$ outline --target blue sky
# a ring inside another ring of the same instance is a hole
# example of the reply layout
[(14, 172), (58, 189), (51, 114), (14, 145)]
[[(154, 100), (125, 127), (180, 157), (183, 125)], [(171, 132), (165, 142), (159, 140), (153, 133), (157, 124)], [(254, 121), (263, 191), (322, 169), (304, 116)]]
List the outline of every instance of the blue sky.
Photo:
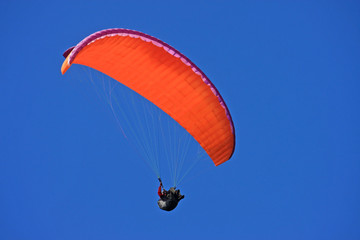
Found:
[[(170, 236), (174, 239), (317, 239), (360, 239), (360, 117), (359, 113), (360, 41), (360, 4), (355, 1), (75, 1), (0, 1), (1, 50), (0, 129), (0, 239), (157, 239)], [(203, 70), (216, 86), (227, 103), (233, 118), (237, 135), (236, 151), (231, 160), (220, 166), (207, 169), (182, 185), (181, 189), (186, 196), (177, 209), (170, 213), (159, 210), (156, 203), (158, 182), (148, 169), (127, 146), (111, 114), (88, 83), (60, 73), (63, 52), (93, 32), (109, 28), (126, 28), (141, 31), (161, 39), (182, 52)]]

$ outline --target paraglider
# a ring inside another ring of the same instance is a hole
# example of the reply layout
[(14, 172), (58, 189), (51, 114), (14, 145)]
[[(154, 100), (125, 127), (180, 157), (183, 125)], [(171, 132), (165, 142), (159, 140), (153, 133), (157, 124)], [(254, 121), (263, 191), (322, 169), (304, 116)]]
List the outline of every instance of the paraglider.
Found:
[(158, 194), (160, 198), (158, 201), (158, 205), (160, 209), (167, 211), (171, 211), (174, 209), (175, 209), (181, 199), (182, 200), (184, 197), (185, 196), (180, 194), (180, 190), (176, 190), (175, 187), (171, 187), (168, 191), (164, 189), (161, 179), (159, 178), (158, 180), (160, 181), (160, 185), (158, 189)]
[[(126, 86), (154, 104), (173, 119), (191, 135), (203, 148), (216, 166), (220, 165), (230, 159), (234, 151), (235, 145), (235, 134), (234, 125), (229, 111), (222, 97), (214, 85), (200, 69), (184, 55), (169, 45), (156, 38), (137, 31), (125, 29), (108, 29), (91, 34), (74, 47), (70, 48), (62, 55), (66, 58), (60, 71), (64, 74), (72, 64), (80, 64), (97, 70)], [(160, 198), (159, 207), (165, 210), (172, 210), (183, 197), (174, 185)], [(158, 179), (160, 175), (157, 171)]]

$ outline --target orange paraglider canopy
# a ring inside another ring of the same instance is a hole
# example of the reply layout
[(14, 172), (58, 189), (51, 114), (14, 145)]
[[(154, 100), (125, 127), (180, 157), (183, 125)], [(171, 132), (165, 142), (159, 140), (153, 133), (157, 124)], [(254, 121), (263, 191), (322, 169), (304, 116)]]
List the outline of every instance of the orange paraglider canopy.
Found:
[(63, 75), (73, 63), (87, 66), (95, 69), (111, 77), (135, 91), (156, 105), (168, 114), (190, 133), (204, 149), (217, 166), (231, 158), (234, 151), (235, 143), (235, 135), (233, 123), (228, 109), (223, 99), (215, 87), (200, 69), (181, 53), (167, 44), (153, 37), (137, 31), (122, 29), (108, 29), (93, 34), (83, 40), (75, 47), (70, 49), (64, 53), (65, 59), (61, 70)]

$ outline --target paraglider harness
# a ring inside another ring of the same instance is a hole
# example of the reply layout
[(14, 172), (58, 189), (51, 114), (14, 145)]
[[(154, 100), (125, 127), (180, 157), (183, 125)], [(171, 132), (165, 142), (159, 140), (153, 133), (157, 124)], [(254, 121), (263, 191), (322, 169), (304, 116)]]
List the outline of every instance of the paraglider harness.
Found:
[(184, 197), (185, 196), (180, 194), (180, 190), (176, 190), (176, 188), (175, 187), (171, 187), (168, 191), (165, 190), (162, 183), (161, 178), (158, 178), (160, 185), (158, 190), (158, 194), (160, 198), (158, 201), (159, 208), (166, 211), (170, 211), (176, 208), (178, 204), (179, 201), (184, 198)]

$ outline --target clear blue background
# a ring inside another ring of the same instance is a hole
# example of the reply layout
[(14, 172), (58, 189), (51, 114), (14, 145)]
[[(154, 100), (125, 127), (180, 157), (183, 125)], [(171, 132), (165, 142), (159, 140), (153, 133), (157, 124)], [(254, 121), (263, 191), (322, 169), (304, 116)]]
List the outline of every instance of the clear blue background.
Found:
[[(357, 1), (69, 1), (0, 1), (1, 49), (0, 126), (0, 239), (162, 239), (221, 239), (360, 239), (360, 117), (359, 113), (360, 47), (360, 5)], [(237, 134), (236, 152), (229, 162), (204, 172), (181, 189), (187, 196), (177, 209), (170, 213), (159, 210), (156, 204), (157, 181), (128, 149), (108, 109), (99, 101), (90, 87), (81, 82), (60, 74), (63, 51), (95, 31), (115, 27), (139, 30), (165, 41), (185, 54), (204, 71), (220, 91), (231, 111)]]

